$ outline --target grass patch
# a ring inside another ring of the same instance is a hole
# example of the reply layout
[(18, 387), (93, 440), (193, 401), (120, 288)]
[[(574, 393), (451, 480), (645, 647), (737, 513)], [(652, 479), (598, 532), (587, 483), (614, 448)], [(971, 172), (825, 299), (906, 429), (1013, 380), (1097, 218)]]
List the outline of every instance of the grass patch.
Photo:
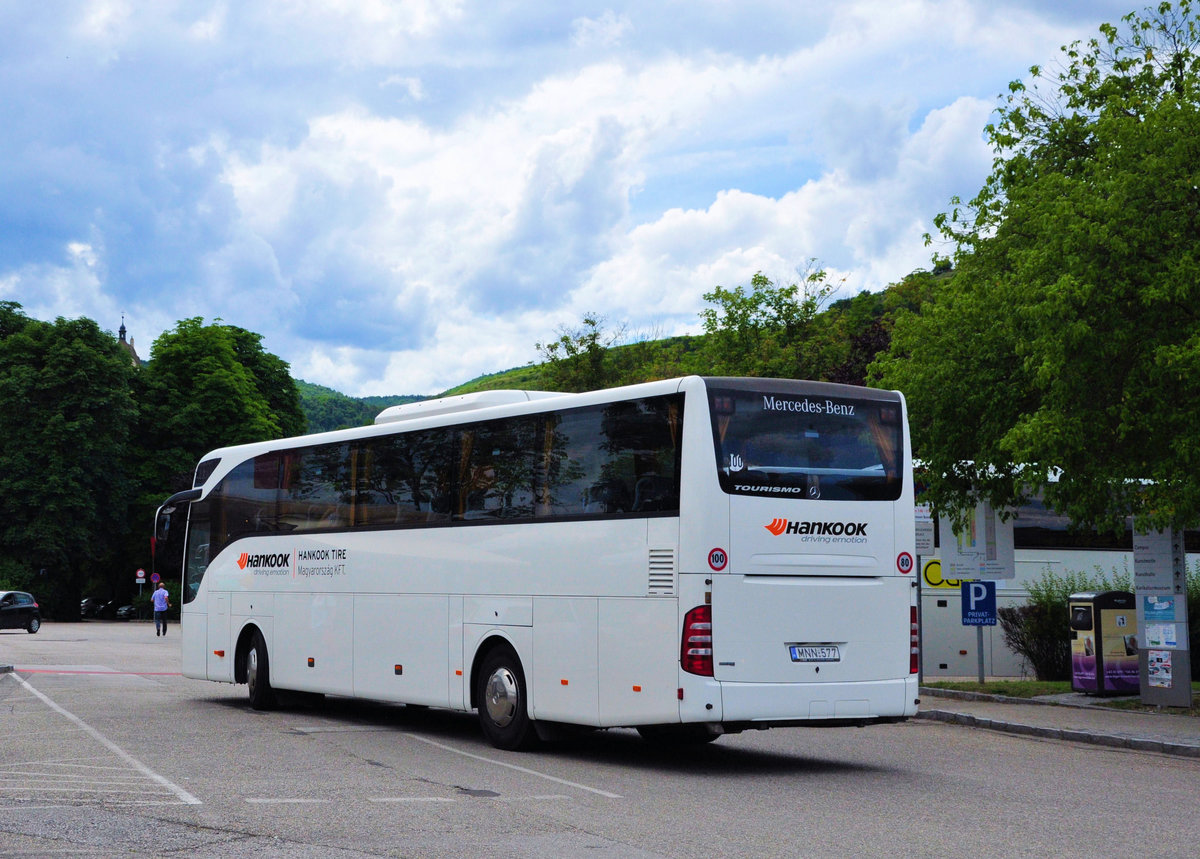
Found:
[[(1018, 698), (1029, 698), (1073, 692), (1069, 681), (1003, 680), (997, 680), (981, 683), (974, 681), (935, 681), (923, 683), (927, 687), (957, 691), (970, 692)], [(1140, 712), (1159, 712), (1182, 715), (1200, 716), (1200, 683), (1193, 682), (1193, 706), (1189, 708), (1168, 707), (1160, 708), (1143, 704), (1137, 696), (1111, 699), (1096, 696), (1093, 700), (1097, 705), (1115, 709)]]
[(1046, 695), (1068, 693), (1072, 691), (1070, 681), (1002, 680), (995, 680), (982, 683), (975, 681), (940, 681), (926, 682), (922, 685), (934, 688), (1021, 698), (1030, 698)]

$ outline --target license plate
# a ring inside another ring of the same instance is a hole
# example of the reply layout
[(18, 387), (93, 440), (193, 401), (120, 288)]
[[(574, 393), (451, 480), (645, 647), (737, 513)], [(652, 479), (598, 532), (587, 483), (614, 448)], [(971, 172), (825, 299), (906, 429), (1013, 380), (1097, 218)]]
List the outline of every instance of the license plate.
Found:
[(791, 660), (795, 662), (807, 663), (824, 662), (840, 662), (840, 650), (838, 645), (789, 645)]

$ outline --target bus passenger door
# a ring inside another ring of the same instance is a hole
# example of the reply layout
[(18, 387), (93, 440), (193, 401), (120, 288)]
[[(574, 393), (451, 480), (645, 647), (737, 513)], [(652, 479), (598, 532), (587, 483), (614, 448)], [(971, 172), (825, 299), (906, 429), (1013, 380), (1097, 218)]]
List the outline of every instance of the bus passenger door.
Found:
[(447, 650), (448, 654), (447, 679), (449, 694), (449, 705), (452, 710), (470, 710), (469, 672), (464, 664), (464, 599), (460, 596), (450, 596), (448, 607), (448, 637)]

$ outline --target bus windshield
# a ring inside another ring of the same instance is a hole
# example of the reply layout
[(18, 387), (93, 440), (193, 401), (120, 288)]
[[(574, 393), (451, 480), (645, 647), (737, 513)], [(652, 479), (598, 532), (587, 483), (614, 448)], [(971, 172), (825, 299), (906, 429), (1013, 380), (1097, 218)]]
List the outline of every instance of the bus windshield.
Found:
[(774, 388), (765, 382), (759, 389), (709, 386), (709, 396), (720, 484), (727, 493), (776, 497), (785, 496), (818, 500), (898, 500), (902, 489), (903, 442), (901, 405), (899, 399), (879, 397), (883, 392), (865, 390), (862, 398), (823, 394), (819, 387)]

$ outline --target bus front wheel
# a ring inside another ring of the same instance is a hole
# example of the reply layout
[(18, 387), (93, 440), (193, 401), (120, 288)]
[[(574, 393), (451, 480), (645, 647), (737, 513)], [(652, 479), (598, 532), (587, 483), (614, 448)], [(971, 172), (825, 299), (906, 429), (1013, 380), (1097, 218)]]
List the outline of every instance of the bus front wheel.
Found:
[(495, 747), (507, 750), (529, 749), (536, 744), (537, 736), (528, 714), (526, 681), (520, 662), (515, 653), (508, 647), (497, 647), (491, 651), (482, 664), (477, 679), (477, 700), (479, 720), (484, 734)]
[(252, 638), (246, 660), (246, 677), (251, 707), (256, 710), (269, 710), (274, 708), (276, 701), (275, 695), (270, 683), (269, 661), (266, 644), (260, 632), (256, 631)]

